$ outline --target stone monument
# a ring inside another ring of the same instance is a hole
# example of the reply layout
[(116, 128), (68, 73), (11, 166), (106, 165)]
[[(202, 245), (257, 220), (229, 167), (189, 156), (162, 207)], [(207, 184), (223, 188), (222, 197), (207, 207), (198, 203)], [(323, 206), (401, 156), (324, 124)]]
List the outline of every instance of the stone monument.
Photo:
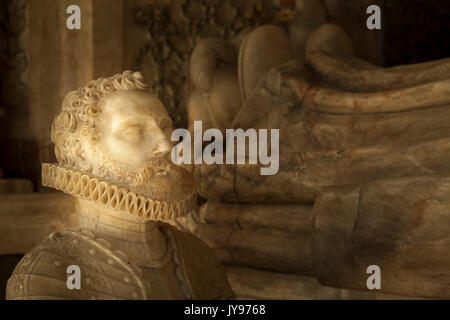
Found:
[[(209, 248), (201, 241), (191, 235), (178, 231), (164, 222), (187, 214), (196, 207), (196, 192), (193, 176), (184, 169), (173, 164), (167, 156), (171, 149), (170, 138), (172, 123), (163, 105), (156, 97), (146, 90), (147, 86), (141, 73), (127, 71), (109, 78), (101, 78), (93, 81), (66, 96), (61, 111), (55, 119), (52, 128), (52, 137), (58, 164), (42, 164), (42, 185), (62, 191), (77, 198), (76, 212), (78, 221), (78, 228), (53, 233), (19, 262), (7, 284), (7, 299), (224, 299), (235, 298), (229, 286), (224, 270)], [(70, 266), (79, 268), (80, 286), (74, 289), (68, 285), (68, 270)]]

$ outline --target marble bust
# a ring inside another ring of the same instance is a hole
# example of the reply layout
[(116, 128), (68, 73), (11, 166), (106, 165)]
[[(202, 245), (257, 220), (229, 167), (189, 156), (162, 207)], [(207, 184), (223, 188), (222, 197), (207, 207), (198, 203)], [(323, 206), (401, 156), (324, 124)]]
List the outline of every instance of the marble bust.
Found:
[[(166, 222), (186, 215), (195, 208), (197, 195), (193, 176), (189, 172), (170, 161), (172, 122), (161, 102), (149, 92), (143, 76), (138, 72), (125, 71), (112, 77), (94, 80), (66, 96), (63, 105), (52, 126), (52, 138), (58, 164), (42, 164), (42, 185), (62, 191), (77, 198), (78, 228), (53, 233), (37, 247), (23, 257), (15, 269), (7, 284), (7, 299), (231, 299), (235, 297), (229, 285), (223, 268), (206, 244), (193, 236), (177, 230)], [(67, 284), (67, 268), (72, 265), (79, 266), (81, 278), (81, 288), (69, 290)]]

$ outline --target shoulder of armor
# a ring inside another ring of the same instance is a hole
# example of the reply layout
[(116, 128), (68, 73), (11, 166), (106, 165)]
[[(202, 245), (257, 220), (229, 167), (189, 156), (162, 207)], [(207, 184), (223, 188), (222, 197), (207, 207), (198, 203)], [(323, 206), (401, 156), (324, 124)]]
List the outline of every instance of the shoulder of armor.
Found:
[[(97, 239), (89, 232), (76, 230), (60, 232), (56, 232), (52, 234), (38, 246), (23, 257), (16, 267), (7, 283), (6, 298), (11, 299), (132, 299), (142, 299), (146, 297), (145, 289), (140, 278), (140, 270), (127, 262), (126, 258), (122, 253), (111, 251), (109, 245), (105, 240)], [(72, 274), (67, 272), (68, 266), (79, 266), (81, 289), (69, 289), (68, 280)], [(117, 296), (115, 292), (119, 292), (123, 296)]]
[(192, 235), (178, 230), (168, 225), (168, 234), (172, 236), (174, 241), (176, 256), (175, 261), (178, 265), (183, 276), (186, 280), (186, 285), (192, 299), (210, 300), (217, 299), (236, 299), (235, 295), (230, 286), (227, 279), (225, 269), (216, 257), (214, 253), (204, 242)]

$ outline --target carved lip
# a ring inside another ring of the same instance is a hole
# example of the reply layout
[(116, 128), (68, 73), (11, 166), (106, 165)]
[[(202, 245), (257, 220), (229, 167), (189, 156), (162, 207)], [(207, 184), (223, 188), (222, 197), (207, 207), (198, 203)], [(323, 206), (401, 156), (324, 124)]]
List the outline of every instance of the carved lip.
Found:
[(149, 198), (126, 189), (110, 182), (104, 181), (89, 174), (63, 167), (57, 164), (52, 164), (44, 163), (42, 166), (42, 182), (43, 186), (53, 188), (64, 192), (78, 198), (94, 201), (109, 208), (131, 215), (143, 220), (154, 220), (165, 221), (174, 219), (186, 215), (196, 207), (197, 194), (194, 187), (190, 192), (186, 192), (186, 196), (175, 200), (157, 200)]

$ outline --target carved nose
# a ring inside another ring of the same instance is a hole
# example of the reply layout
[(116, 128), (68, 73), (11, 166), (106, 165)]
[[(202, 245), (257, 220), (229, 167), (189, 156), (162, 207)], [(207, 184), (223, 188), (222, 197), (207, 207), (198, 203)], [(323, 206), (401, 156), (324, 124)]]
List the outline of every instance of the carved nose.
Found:
[(153, 157), (160, 157), (164, 156), (170, 152), (171, 148), (171, 147), (167, 140), (163, 139), (165, 140), (160, 141), (153, 151), (152, 152)]

